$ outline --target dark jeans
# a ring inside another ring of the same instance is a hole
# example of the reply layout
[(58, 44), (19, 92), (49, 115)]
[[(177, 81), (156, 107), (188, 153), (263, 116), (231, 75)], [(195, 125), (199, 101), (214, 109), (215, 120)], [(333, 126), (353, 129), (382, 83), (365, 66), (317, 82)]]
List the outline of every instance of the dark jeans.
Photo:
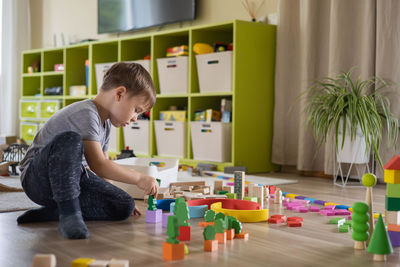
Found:
[(57, 136), (37, 153), (29, 165), (22, 184), (25, 192), (32, 201), (40, 205), (51, 208), (57, 208), (57, 202), (70, 200), (79, 197), (80, 205), (84, 220), (121, 220), (126, 219), (132, 214), (135, 204), (133, 199), (126, 192), (104, 180), (91, 171), (85, 169), (82, 164), (83, 146), (82, 140), (79, 134), (70, 131), (62, 133)]

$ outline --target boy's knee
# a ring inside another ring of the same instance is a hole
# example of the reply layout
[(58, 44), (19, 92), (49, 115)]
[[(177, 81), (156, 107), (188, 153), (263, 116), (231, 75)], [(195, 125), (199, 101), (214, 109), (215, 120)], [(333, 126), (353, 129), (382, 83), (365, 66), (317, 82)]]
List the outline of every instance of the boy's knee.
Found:
[(117, 215), (117, 219), (119, 220), (124, 220), (129, 218), (133, 213), (135, 207), (135, 203), (133, 198), (129, 198), (126, 202), (121, 203), (121, 208), (117, 210), (119, 211)]

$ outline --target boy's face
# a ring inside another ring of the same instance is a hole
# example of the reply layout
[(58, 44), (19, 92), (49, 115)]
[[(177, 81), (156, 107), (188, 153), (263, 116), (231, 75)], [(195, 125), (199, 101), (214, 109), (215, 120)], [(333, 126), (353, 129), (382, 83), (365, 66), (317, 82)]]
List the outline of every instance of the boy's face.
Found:
[(141, 95), (133, 96), (129, 95), (126, 91), (118, 91), (117, 87), (114, 94), (114, 103), (112, 106), (110, 114), (110, 120), (113, 126), (117, 127), (123, 127), (137, 120), (138, 116), (142, 113), (146, 112), (148, 108), (148, 101), (146, 96)]

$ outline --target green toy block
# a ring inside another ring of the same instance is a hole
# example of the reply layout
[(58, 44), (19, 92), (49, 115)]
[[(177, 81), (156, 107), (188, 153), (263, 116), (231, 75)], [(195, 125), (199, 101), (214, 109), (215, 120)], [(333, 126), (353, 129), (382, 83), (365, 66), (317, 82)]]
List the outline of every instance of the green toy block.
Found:
[(228, 199), (237, 199), (237, 194), (235, 193), (226, 193), (228, 194), (224, 194), (226, 195)]
[(207, 226), (206, 226), (203, 232), (204, 241), (205, 240), (213, 240), (215, 239), (216, 231), (214, 226), (209, 225)]
[(396, 198), (400, 198), (400, 184), (391, 184), (389, 183), (385, 186), (387, 187), (386, 194), (387, 197)]
[(224, 195), (228, 193), (228, 191), (224, 190), (220, 190), (222, 191), (217, 191), (217, 194), (220, 195)]
[(352, 220), (349, 220), (345, 222), (344, 225), (349, 225), (347, 226), (352, 227)]
[(224, 233), (226, 228), (224, 225), (225, 224), (223, 220), (224, 219), (216, 219), (215, 222), (215, 229), (217, 233)]
[(383, 222), (382, 215), (383, 214), (380, 214), (376, 224), (368, 246), (368, 252), (374, 254), (384, 255), (393, 253), (393, 249), (385, 226)]
[(331, 219), (329, 222), (329, 224), (338, 224), (339, 221), (345, 219), (343, 218), (333, 218), (335, 219)]
[(400, 211), (400, 198), (395, 198), (386, 196), (386, 210), (391, 211)]
[(170, 215), (168, 218), (167, 231), (166, 233), (168, 237), (166, 240), (166, 242), (173, 244), (177, 244), (180, 242), (176, 239), (179, 234), (178, 218), (174, 215)]
[(215, 220), (216, 215), (214, 211), (212, 210), (207, 210), (205, 213), (205, 214), (204, 218), (206, 222), (214, 222)]
[(240, 221), (239, 221), (235, 218), (236, 219), (232, 221), (232, 226), (235, 230), (235, 234), (240, 234), (242, 231), (242, 225)]
[(369, 232), (368, 234), (369, 226), (369, 213), (368, 215), (369, 208), (368, 204), (364, 202), (355, 202), (352, 207), (353, 211), (352, 218), (353, 224), (353, 231), (352, 236), (353, 240), (362, 242), (363, 241), (367, 241), (369, 237)]
[(342, 225), (340, 226), (339, 227), (339, 232), (348, 232), (349, 230), (349, 226), (347, 225)]
[(154, 198), (151, 194), (148, 198), (148, 210), (152, 210), (153, 211), (157, 210), (156, 203), (157, 205), (157, 200), (155, 199)]
[(234, 218), (236, 217), (230, 216), (226, 216), (227, 220), (227, 229), (229, 230), (233, 228), (233, 221), (238, 219)]
[(254, 202), (258, 202), (257, 197), (253, 197), (247, 196), (248, 197), (244, 197), (243, 200), (253, 201)]
[[(174, 208), (174, 212), (178, 218), (178, 222), (179, 226), (190, 226), (189, 219), (190, 219), (188, 206), (186, 202), (179, 201), (178, 204), (176, 204)], [(175, 212), (176, 210), (176, 214)]]
[(216, 220), (220, 219), (225, 220), (225, 216), (226, 218), (225, 214), (224, 214), (220, 212), (216, 214), (215, 219)]

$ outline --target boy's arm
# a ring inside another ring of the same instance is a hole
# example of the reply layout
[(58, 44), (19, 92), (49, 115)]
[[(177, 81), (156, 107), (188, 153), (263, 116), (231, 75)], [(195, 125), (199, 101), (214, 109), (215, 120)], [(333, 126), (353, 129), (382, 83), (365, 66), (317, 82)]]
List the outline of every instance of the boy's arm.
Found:
[(144, 193), (150, 195), (156, 195), (158, 191), (158, 184), (155, 178), (143, 174), (136, 171), (125, 168), (119, 165), (108, 159), (106, 159), (102, 150), (100, 143), (96, 141), (92, 141), (84, 140), (83, 142), (84, 148), (84, 152), (86, 160), (91, 170), (101, 177), (108, 179), (126, 183), (133, 184), (137, 185), (140, 189), (144, 190)]

